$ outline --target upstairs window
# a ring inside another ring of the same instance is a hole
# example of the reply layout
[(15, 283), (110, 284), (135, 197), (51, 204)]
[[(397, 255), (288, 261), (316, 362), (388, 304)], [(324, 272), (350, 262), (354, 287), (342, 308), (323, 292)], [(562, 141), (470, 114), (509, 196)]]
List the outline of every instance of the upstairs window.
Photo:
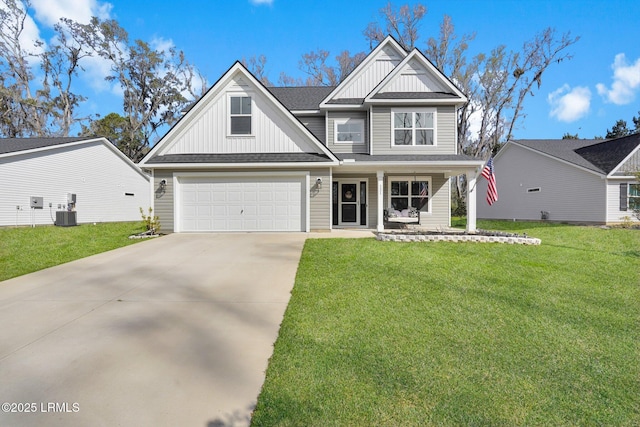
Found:
[(335, 119), (335, 143), (341, 143), (364, 144), (364, 119)]
[(398, 146), (424, 146), (435, 145), (435, 110), (422, 110), (416, 111), (402, 110), (392, 111), (393, 131), (392, 137), (393, 139), (392, 144)]
[(249, 135), (252, 133), (251, 114), (251, 97), (245, 96), (230, 96), (230, 135)]

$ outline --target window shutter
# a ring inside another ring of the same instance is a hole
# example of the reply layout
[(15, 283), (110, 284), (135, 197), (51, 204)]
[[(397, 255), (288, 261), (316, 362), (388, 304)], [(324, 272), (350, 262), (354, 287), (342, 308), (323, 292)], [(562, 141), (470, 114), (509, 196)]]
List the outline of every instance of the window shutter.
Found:
[(627, 188), (628, 184), (626, 183), (621, 183), (620, 186), (620, 211), (627, 211), (628, 205), (627, 199), (628, 195), (628, 191)]

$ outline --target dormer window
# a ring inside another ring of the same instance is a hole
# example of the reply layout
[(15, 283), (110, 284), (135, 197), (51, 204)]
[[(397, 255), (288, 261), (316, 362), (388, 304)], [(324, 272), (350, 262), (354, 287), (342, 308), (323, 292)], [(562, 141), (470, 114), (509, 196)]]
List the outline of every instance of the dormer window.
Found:
[(230, 135), (251, 135), (252, 131), (251, 116), (251, 97), (247, 96), (230, 96)]
[(407, 109), (392, 110), (393, 131), (392, 136), (392, 145), (399, 146), (424, 146), (435, 145), (436, 124), (435, 115), (435, 109), (421, 109), (417, 110)]
[(335, 142), (339, 143), (364, 144), (364, 119), (335, 119)]

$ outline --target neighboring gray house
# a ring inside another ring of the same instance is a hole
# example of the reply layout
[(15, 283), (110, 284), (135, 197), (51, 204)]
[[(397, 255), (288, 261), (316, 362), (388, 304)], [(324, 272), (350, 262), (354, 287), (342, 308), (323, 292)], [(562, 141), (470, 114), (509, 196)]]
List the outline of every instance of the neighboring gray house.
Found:
[(499, 200), (490, 207), (484, 200), (487, 184), (484, 178), (478, 180), (476, 195), (478, 200), (477, 213), (478, 218), (496, 219), (539, 220), (544, 216), (547, 220), (586, 223), (614, 224), (622, 222), (627, 218), (634, 220), (632, 207), (640, 207), (640, 187), (633, 174), (640, 169), (640, 133), (630, 136), (608, 140), (520, 140), (507, 142), (494, 159), (494, 164)]
[[(0, 226), (33, 225), (53, 224), (56, 218), (56, 212), (67, 210), (73, 202), (70, 195), (75, 194), (76, 221), (80, 223), (130, 221), (141, 220), (139, 207), (147, 209), (150, 205), (150, 177), (105, 138), (81, 137), (61, 138), (32, 138), (0, 139)], [(32, 210), (31, 203), (34, 198), (43, 203)]]
[[(468, 100), (457, 87), (429, 62), (418, 49), (407, 52), (389, 36), (337, 87), (265, 87), (239, 62), (233, 65), (156, 145), (139, 164), (153, 174), (154, 206), (165, 231), (185, 232), (238, 231), (305, 231), (349, 227), (383, 229), (386, 225), (384, 211), (402, 216), (419, 214), (422, 226), (445, 227), (450, 225), (450, 177), (466, 173), (473, 182), (482, 161), (457, 153), (456, 110)], [(468, 228), (475, 229), (475, 211), (470, 203)]]

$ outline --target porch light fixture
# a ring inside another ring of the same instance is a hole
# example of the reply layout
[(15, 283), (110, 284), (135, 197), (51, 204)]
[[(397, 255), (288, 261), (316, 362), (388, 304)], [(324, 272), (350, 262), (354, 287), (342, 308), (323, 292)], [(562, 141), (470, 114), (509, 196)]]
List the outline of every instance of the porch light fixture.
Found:
[(163, 190), (166, 188), (167, 181), (165, 180), (167, 179), (162, 179), (159, 184), (160, 189)]
[(316, 184), (318, 188), (322, 187), (322, 179), (323, 178), (319, 177), (316, 180)]

